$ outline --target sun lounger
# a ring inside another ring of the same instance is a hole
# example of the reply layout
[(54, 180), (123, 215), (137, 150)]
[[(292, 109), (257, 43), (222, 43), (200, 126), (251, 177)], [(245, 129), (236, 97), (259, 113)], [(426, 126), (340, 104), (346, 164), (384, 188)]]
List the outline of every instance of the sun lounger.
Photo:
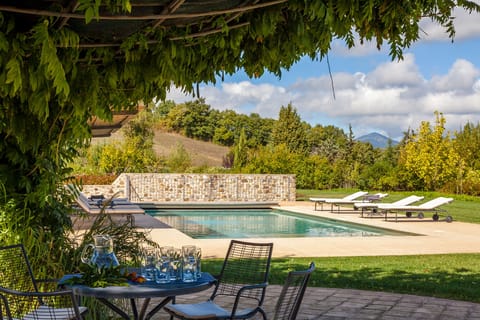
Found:
[(369, 193), (364, 191), (363, 191), (359, 191), (355, 193), (354, 193), (344, 197), (345, 198), (310, 198), (309, 200), (315, 203), (315, 210), (317, 210), (317, 205), (320, 204), (321, 206), (321, 210), (323, 210), (323, 204), (331, 200), (342, 200), (349, 201), (360, 198), (360, 197), (365, 196)]
[(112, 207), (118, 204), (129, 205), (133, 204), (127, 199), (129, 198), (107, 198), (103, 195), (93, 195), (87, 198), (83, 193), (80, 193), (80, 198), (84, 201), (88, 203), (89, 205), (94, 206), (102, 207), (106, 205), (110, 207)]
[(114, 198), (110, 201), (107, 199), (102, 200), (90, 199), (86, 197), (83, 193), (80, 193), (76, 199), (76, 202), (81, 209), (86, 212), (92, 214), (98, 214), (102, 212), (113, 214), (144, 214), (145, 212), (141, 207), (128, 201), (126, 198)]
[[(417, 206), (403, 205), (405, 206), (387, 206), (379, 209), (384, 215), (386, 222), (388, 219), (388, 213), (395, 213), (395, 221), (399, 220), (398, 213), (401, 212), (406, 212), (406, 218), (411, 218), (413, 213), (417, 213), (417, 218), (422, 219), (424, 218), (424, 212), (433, 212), (432, 218), (435, 222), (439, 220), (439, 212), (446, 212), (446, 210), (440, 209), (440, 207), (453, 201), (453, 198), (439, 197), (424, 203)], [(447, 215), (444, 221), (450, 222), (453, 220), (451, 216)]]
[(354, 205), (360, 203), (371, 203), (380, 200), (389, 195), (386, 193), (378, 193), (376, 194), (368, 195), (368, 194), (363, 197), (363, 198), (359, 200), (355, 199), (351, 200), (339, 199), (330, 199), (325, 201), (326, 204), (331, 204), (331, 208), (330, 211), (334, 213), (334, 206), (338, 207), (337, 208), (336, 212), (340, 212), (342, 206), (350, 205)]
[(363, 217), (365, 211), (370, 211), (370, 215), (378, 212), (379, 209), (387, 209), (390, 207), (403, 206), (410, 205), (414, 203), (424, 199), (424, 197), (422, 196), (411, 195), (411, 196), (406, 197), (399, 200), (395, 202), (389, 203), (378, 203), (374, 202), (366, 203), (355, 203), (354, 205), (354, 209), (357, 210), (361, 209), (361, 217)]

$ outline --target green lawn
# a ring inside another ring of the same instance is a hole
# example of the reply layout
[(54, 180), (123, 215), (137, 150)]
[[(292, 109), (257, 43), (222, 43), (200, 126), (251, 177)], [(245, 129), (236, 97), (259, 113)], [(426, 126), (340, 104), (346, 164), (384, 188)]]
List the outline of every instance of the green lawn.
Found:
[[(310, 261), (314, 261), (317, 267), (311, 278), (309, 286), (338, 288), (346, 288), (411, 294), (438, 297), (476, 302), (480, 302), (480, 253), (476, 254), (454, 254), (399, 256), (301, 258), (273, 259), (270, 280), (270, 284), (282, 284), (289, 270), (306, 269)], [(475, 223), (480, 223), (480, 198), (471, 196), (455, 195), (449, 195), (432, 192), (389, 192), (389, 196), (385, 198), (383, 202), (392, 202), (413, 194), (424, 196), (425, 202), (439, 196), (453, 197), (455, 201), (443, 207), (456, 221)], [(359, 190), (350, 190), (343, 189), (326, 191), (312, 190), (297, 190), (297, 201), (308, 201), (308, 197), (342, 197)], [(215, 273), (219, 272), (222, 260), (207, 260), (202, 263), (203, 270)], [(474, 247), (479, 243), (472, 243)]]
[[(283, 284), (288, 271), (306, 269), (311, 261), (316, 262), (316, 269), (311, 278), (308, 286), (317, 287), (346, 288), (412, 294), (476, 302), (480, 302), (480, 253), (478, 254), (461, 254), (398, 256), (354, 257), (338, 257), (273, 259), (270, 277), (270, 284)], [(201, 261), (203, 270), (217, 275), (221, 267), (222, 259)]]
[[(455, 198), (453, 202), (440, 208), (447, 210), (448, 214), (452, 216), (455, 221), (474, 223), (480, 223), (480, 197), (461, 195), (444, 194), (436, 192), (423, 192), (419, 191), (417, 192), (388, 192), (390, 195), (383, 199), (383, 202), (392, 202), (413, 194), (425, 197), (423, 201), (415, 204), (419, 204), (440, 196)], [(297, 201), (307, 201), (311, 197), (336, 197), (340, 198), (359, 190), (349, 190), (345, 189), (331, 190), (309, 190), (297, 189)], [(376, 193), (376, 191), (371, 191), (371, 193)]]

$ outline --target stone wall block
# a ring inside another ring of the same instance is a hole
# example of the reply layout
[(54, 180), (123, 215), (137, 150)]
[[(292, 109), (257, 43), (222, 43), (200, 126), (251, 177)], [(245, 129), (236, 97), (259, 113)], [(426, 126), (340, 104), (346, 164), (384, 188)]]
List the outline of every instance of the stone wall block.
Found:
[(295, 175), (261, 174), (157, 174), (123, 173), (110, 185), (83, 185), (83, 192), (87, 195), (102, 194), (106, 197), (124, 197), (128, 194), (131, 201), (136, 202), (228, 202), (295, 201), (296, 194)]

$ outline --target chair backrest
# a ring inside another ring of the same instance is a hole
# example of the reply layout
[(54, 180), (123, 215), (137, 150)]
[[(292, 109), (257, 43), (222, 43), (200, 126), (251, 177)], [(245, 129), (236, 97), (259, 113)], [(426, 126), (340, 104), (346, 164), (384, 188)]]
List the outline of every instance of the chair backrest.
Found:
[(375, 202), (380, 200), (388, 196), (388, 193), (375, 193), (377, 194), (369, 195), (365, 195), (363, 199), (366, 202)]
[[(258, 284), (267, 283), (273, 247), (273, 243), (256, 243), (233, 240), (230, 243), (217, 283), (210, 299), (214, 299), (217, 296), (222, 295), (235, 297), (239, 291), (241, 287), (247, 284)], [(240, 295), (245, 298), (255, 299), (262, 305), (265, 294), (265, 287), (253, 290), (246, 290)]]
[(364, 196), (368, 194), (368, 192), (363, 191), (359, 191), (357, 192), (352, 194), (344, 197), (343, 200), (354, 200), (362, 196)]
[(438, 197), (436, 198), (431, 200), (420, 205), (419, 206), (420, 208), (425, 209), (434, 209), (442, 205), (447, 204), (453, 201), (453, 198)]
[(0, 319), (60, 319), (64, 320), (69, 319), (82, 319), (82, 313), (86, 312), (86, 307), (79, 308), (76, 302), (76, 299), (72, 291), (66, 290), (56, 290), (57, 282), (46, 280), (37, 282), (32, 271), (24, 246), (21, 244), (17, 244), (3, 247), (0, 247)]
[[(1, 289), (0, 314), (0, 318), (4, 319), (19, 318), (36, 308), (42, 301), (33, 296), (29, 298), (28, 293), (38, 292), (38, 288), (28, 259), (23, 244), (17, 244), (0, 247), (0, 285)], [(20, 297), (13, 292), (26, 292), (23, 297)]]
[(288, 275), (277, 302), (273, 320), (295, 320), (299, 309), (311, 274), (315, 268), (314, 262), (312, 262), (307, 270), (299, 271), (291, 271)]
[(391, 205), (401, 206), (408, 205), (421, 200), (425, 197), (421, 196), (412, 195), (405, 198), (403, 198), (395, 202), (391, 203)]
[(24, 246), (21, 244), (0, 247), (0, 286), (4, 288), (27, 292), (38, 292), (36, 281), (32, 272), (30, 263), (27, 257)]

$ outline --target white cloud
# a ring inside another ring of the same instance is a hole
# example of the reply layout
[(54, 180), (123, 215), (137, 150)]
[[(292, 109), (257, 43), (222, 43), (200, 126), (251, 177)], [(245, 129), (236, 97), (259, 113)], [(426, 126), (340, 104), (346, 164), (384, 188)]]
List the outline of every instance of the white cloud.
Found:
[(277, 117), (280, 105), (286, 105), (292, 100), (293, 96), (286, 89), (281, 86), (276, 86), (268, 83), (256, 85), (248, 81), (243, 81), (238, 83), (223, 83), (218, 87), (204, 87), (201, 91), (201, 96), (207, 97), (207, 102), (213, 108), (221, 110), (230, 109), (241, 112), (248, 113), (258, 113), (265, 117)]
[(406, 54), (403, 60), (398, 62), (397, 61), (380, 64), (375, 70), (368, 75), (367, 81), (370, 86), (379, 88), (414, 86), (423, 83), (424, 80), (415, 63), (414, 55), (410, 54)]
[(452, 67), (446, 75), (438, 76), (434, 76), (431, 81), (431, 85), (435, 91), (457, 91), (469, 92), (474, 91), (474, 87), (477, 79), (480, 75), (480, 70), (476, 69), (474, 65), (470, 62), (463, 59), (459, 59), (454, 63)]
[[(455, 17), (454, 21), (455, 31), (456, 31), (454, 40), (456, 41), (478, 37), (480, 36), (480, 24), (478, 23), (480, 19), (480, 13), (472, 12), (471, 14), (463, 9), (457, 8), (453, 12), (452, 16)], [(423, 40), (428, 41), (451, 41), (448, 36), (446, 29), (431, 21), (431, 19), (426, 18), (421, 21), (420, 25), (423, 32), (420, 35)]]

